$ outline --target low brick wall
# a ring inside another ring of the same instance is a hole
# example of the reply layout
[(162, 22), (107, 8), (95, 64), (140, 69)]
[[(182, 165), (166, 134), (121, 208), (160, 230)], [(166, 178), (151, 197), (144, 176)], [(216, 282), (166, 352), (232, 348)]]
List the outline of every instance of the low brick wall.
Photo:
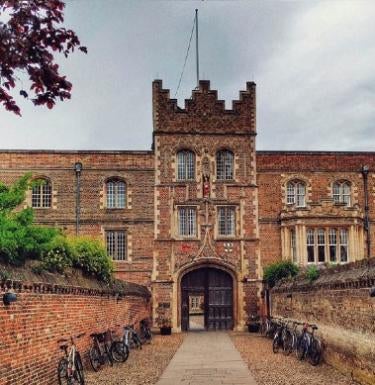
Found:
[(137, 323), (142, 319), (150, 317), (150, 295), (146, 288), (133, 284), (126, 284), (120, 291), (38, 283), (29, 283), (18, 281), (1, 281), (0, 286), (0, 295), (2, 300), (4, 293), (10, 290), (17, 294), (17, 301), (7, 306), (0, 302), (0, 385), (48, 385), (57, 384), (57, 363), (62, 354), (57, 343), (58, 339), (85, 332), (87, 334), (76, 343), (87, 364), (87, 354), (90, 344), (90, 333), (103, 331), (118, 324)]
[(375, 259), (371, 259), (324, 270), (318, 279), (311, 283), (301, 275), (293, 280), (281, 283), (271, 291), (271, 314), (317, 324), (319, 328), (318, 333), (325, 347), (324, 356), (325, 361), (364, 384), (375, 385), (375, 298), (371, 298), (369, 294), (369, 288), (375, 285)]

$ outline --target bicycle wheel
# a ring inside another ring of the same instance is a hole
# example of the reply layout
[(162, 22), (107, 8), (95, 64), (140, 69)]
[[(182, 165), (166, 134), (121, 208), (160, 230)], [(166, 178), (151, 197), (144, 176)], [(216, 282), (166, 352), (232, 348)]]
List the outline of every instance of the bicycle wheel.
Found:
[(127, 346), (121, 342), (119, 341), (114, 341), (111, 346), (110, 351), (113, 361), (120, 362), (125, 362), (127, 359), (129, 355), (129, 351)]
[(308, 352), (308, 359), (311, 365), (315, 366), (319, 364), (321, 359), (321, 351), (322, 351), (320, 342), (318, 339), (314, 338), (312, 338), (312, 339), (309, 351)]
[(76, 352), (75, 359), (75, 368), (74, 377), (78, 382), (79, 385), (83, 385), (85, 384), (84, 371), (82, 361), (79, 352)]
[(306, 342), (303, 336), (301, 336), (298, 341), (297, 344), (296, 355), (299, 360), (301, 360), (304, 358), (306, 349)]
[(279, 338), (280, 340), (279, 333), (276, 333), (275, 338), (274, 336), (272, 347), (273, 353), (277, 354), (280, 346), (280, 343)]
[(101, 365), (101, 356), (96, 346), (92, 346), (89, 351), (89, 359), (92, 369), (96, 372), (98, 371)]
[(61, 358), (58, 364), (57, 372), (59, 385), (69, 385), (68, 371), (67, 370), (68, 366), (68, 362), (66, 358)]
[(283, 336), (282, 346), (283, 348), (283, 353), (284, 355), (288, 355), (290, 354), (292, 350), (293, 338), (292, 334), (289, 330), (285, 330), (285, 332)]

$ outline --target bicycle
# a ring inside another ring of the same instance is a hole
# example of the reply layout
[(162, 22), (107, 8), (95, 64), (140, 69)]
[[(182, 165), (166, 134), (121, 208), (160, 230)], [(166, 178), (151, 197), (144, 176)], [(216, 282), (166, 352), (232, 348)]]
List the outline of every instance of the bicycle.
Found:
[(113, 367), (113, 361), (112, 356), (110, 351), (110, 347), (107, 343), (107, 333), (106, 332), (102, 333), (94, 333), (89, 335), (93, 339), (93, 344), (89, 351), (89, 360), (93, 370), (97, 372), (103, 364), (104, 365), (108, 360), (109, 365)]
[(298, 325), (301, 325), (301, 323), (296, 321), (291, 320), (290, 322), (293, 324), (292, 330), (288, 329), (288, 332), (285, 337), (284, 344), (284, 351), (286, 355), (289, 355), (291, 352), (296, 351), (297, 347), (298, 337), (299, 339), (299, 334), (297, 330)]
[(74, 339), (78, 339), (85, 335), (85, 333), (78, 334), (80, 335), (70, 337), (71, 345), (70, 349), (68, 349), (68, 339), (61, 339), (56, 342), (60, 344), (60, 349), (64, 352), (65, 356), (60, 359), (59, 361), (57, 370), (59, 385), (84, 385), (85, 383), (84, 373), (83, 366), (80, 354), (78, 351), (74, 342)]
[[(298, 340), (296, 353), (299, 360), (301, 360), (305, 358), (309, 361), (311, 365), (315, 366), (320, 363), (322, 351), (321, 344), (320, 340), (314, 336), (314, 332), (319, 328), (313, 324), (309, 324), (305, 323), (303, 327), (301, 336)], [(309, 326), (313, 332), (309, 332), (308, 330)]]
[(109, 351), (113, 360), (113, 361), (120, 362), (124, 362), (128, 359), (129, 353), (129, 349), (125, 349), (121, 340), (117, 340), (113, 338), (113, 334), (116, 332), (113, 330), (108, 329), (107, 332), (107, 339), (110, 344), (109, 349)]
[(127, 341), (127, 345), (130, 349), (135, 348), (142, 349), (142, 342), (138, 334), (134, 328), (134, 324), (130, 325), (128, 325), (123, 328), (127, 331), (126, 335)]
[(140, 321), (140, 331), (139, 336), (140, 334), (140, 339), (143, 345), (146, 342), (151, 343), (152, 337), (152, 333), (149, 327), (147, 318)]
[(273, 353), (277, 354), (280, 348), (284, 350), (284, 344), (286, 329), (287, 322), (283, 321), (284, 320), (279, 320), (276, 332), (273, 339), (272, 350), (273, 348)]

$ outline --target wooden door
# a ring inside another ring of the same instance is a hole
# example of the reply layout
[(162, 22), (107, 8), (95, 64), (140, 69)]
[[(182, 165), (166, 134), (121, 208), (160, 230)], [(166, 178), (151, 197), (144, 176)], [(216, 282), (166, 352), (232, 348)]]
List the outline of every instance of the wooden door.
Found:
[(233, 280), (229, 274), (221, 270), (213, 268), (201, 268), (186, 274), (183, 278), (181, 284), (181, 324), (182, 330), (189, 330), (189, 294), (199, 292), (204, 294), (204, 310), (205, 328), (211, 330), (225, 330), (233, 328)]

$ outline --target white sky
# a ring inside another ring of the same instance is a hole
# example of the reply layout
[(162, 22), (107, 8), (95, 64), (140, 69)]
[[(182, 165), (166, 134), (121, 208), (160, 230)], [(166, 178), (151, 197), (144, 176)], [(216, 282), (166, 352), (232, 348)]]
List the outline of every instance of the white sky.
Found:
[[(211, 80), (211, 87), (218, 90), (220, 98), (225, 99), (228, 108), (249, 79), (257, 83), (258, 110), (257, 121), (257, 148), (264, 150), (375, 150), (375, 1), (225, 1), (67, 0), (65, 25), (75, 30), (89, 51), (88, 55), (77, 52), (68, 59), (59, 60), (68, 80), (73, 82), (72, 100), (59, 103), (53, 110), (35, 106), (17, 96), (23, 114), (20, 118), (0, 108), (0, 148), (29, 149), (149, 149), (152, 141), (151, 84), (153, 79), (161, 78), (165, 87), (174, 95), (183, 63), (194, 16), (194, 9), (199, 7), (200, 55), (201, 78)], [(179, 93), (179, 104), (183, 107), (183, 98), (189, 98), (195, 84), (194, 49), (193, 45)]]

